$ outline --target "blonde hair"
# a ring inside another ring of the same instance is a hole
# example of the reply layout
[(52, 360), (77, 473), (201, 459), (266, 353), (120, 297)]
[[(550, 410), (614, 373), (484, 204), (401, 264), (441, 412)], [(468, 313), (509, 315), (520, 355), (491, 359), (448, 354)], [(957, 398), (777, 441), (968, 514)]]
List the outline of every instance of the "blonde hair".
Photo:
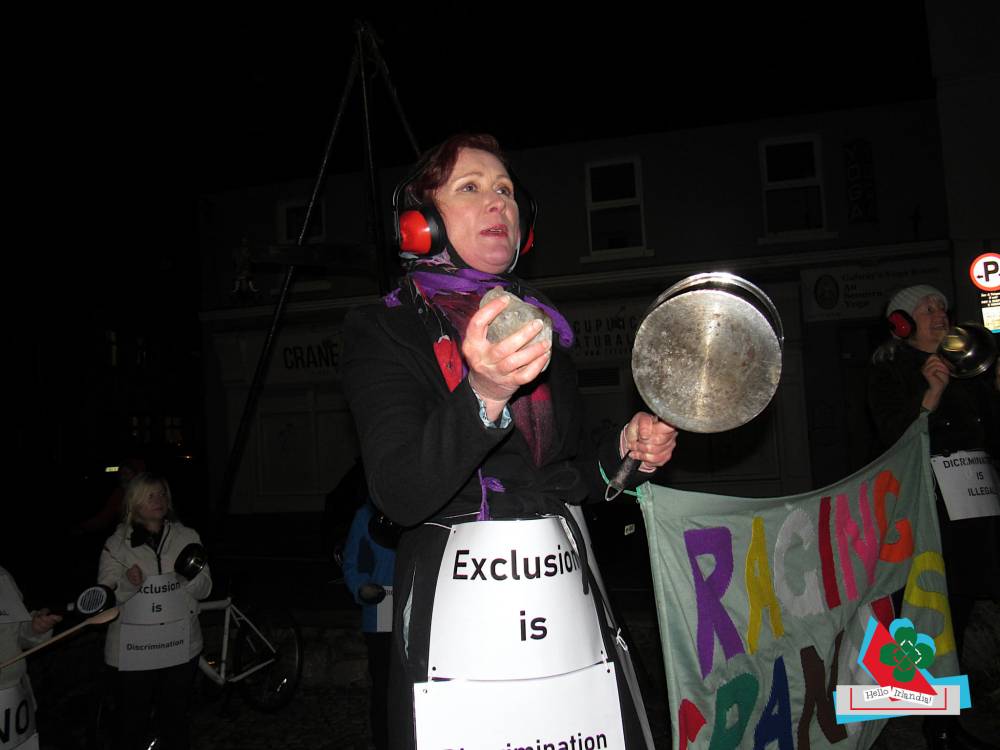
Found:
[(124, 522), (127, 528), (133, 523), (136, 509), (143, 501), (152, 489), (159, 487), (163, 489), (167, 500), (167, 518), (174, 519), (171, 490), (166, 479), (160, 476), (144, 472), (136, 475), (127, 484), (123, 503), (124, 509)]

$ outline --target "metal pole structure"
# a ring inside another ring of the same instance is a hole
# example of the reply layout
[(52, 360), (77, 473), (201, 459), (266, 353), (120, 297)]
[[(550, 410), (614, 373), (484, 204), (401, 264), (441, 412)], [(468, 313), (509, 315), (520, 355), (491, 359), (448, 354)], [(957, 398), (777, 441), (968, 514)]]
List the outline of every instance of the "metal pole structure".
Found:
[[(364, 103), (363, 109), (365, 120), (366, 155), (369, 174), (369, 194), (372, 201), (372, 220), (375, 231), (376, 268), (378, 273), (380, 292), (385, 295), (392, 286), (386, 269), (391, 252), (386, 244), (378, 186), (371, 141), (371, 130), (365, 77), (362, 72), (362, 95)], [(391, 100), (412, 148), (416, 159), (420, 157), (420, 150), (415, 137), (403, 110), (385, 62), (380, 53), (377, 40), (372, 30), (362, 22), (357, 22), (356, 29), (359, 45), (367, 41), (376, 72), (381, 75)]]
[[(366, 41), (377, 71), (383, 78), (391, 99), (415, 154), (419, 157), (419, 149), (390, 78), (387, 66), (382, 58), (372, 28), (362, 20), (355, 23), (355, 48), (344, 89), (307, 208), (305, 219), (296, 244), (300, 248), (304, 244), (326, 177), (333, 147), (355, 79), (361, 77), (366, 163), (369, 193), (372, 201), (372, 217), (379, 288), (382, 293), (388, 292), (387, 250), (382, 220), (372, 144), (365, 63), (365, 45)], [(230, 505), (232, 493), (257, 405), (296, 271), (296, 265), (288, 265), (279, 296), (250, 387), (237, 432), (231, 448), (217, 509), (217, 526), (220, 531)]]
[[(374, 240), (375, 265), (380, 294), (385, 295), (391, 290), (386, 258), (387, 250), (380, 206), (378, 184), (374, 161), (371, 132), (371, 122), (368, 95), (367, 74), (365, 66), (365, 56), (363, 51), (360, 55), (359, 70), (362, 102), (364, 147), (370, 209), (370, 218)], [(364, 50), (364, 37), (368, 32), (364, 21), (355, 21), (356, 46), (358, 50)]]
[(394, 106), (409, 142), (414, 152), (414, 157), (419, 158), (420, 150), (416, 139), (403, 110), (390, 76), (389, 71), (381, 55), (378, 45), (378, 41), (370, 27), (367, 39), (368, 40), (373, 60), (386, 86), (390, 98)]
[[(296, 270), (296, 265), (289, 265), (285, 274), (280, 293), (249, 390), (237, 432), (230, 452), (217, 509), (217, 524), (220, 530), (229, 508), (233, 487), (241, 463), (247, 440), (272, 353)], [(354, 51), (345, 86), (331, 132), (325, 149), (300, 233), (296, 243), (299, 248), (303, 245), (324, 183), (334, 142), (344, 114), (349, 96), (359, 69), (359, 60), (363, 53), (359, 43)]]

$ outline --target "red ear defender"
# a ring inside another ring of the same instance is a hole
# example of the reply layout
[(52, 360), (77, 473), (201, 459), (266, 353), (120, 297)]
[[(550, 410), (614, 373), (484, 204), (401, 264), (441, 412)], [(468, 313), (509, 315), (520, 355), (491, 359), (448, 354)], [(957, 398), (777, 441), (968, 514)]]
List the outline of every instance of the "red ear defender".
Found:
[(534, 227), (533, 222), (529, 227), (527, 232), (527, 236), (526, 240), (522, 243), (522, 247), (519, 254), (525, 254), (530, 251), (533, 246), (534, 240)]
[(887, 316), (891, 333), (898, 338), (903, 339), (909, 338), (916, 328), (916, 323), (910, 314), (903, 310), (899, 309), (893, 311)]
[(419, 210), (409, 210), (402, 213), (399, 218), (399, 243), (401, 251), (417, 254), (427, 254), (432, 246), (432, 240), (430, 227), (426, 219)]
[(418, 255), (435, 254), (444, 248), (446, 241), (443, 220), (434, 206), (422, 206), (421, 207), (407, 210), (398, 215), (397, 226), (399, 247), (401, 251)]

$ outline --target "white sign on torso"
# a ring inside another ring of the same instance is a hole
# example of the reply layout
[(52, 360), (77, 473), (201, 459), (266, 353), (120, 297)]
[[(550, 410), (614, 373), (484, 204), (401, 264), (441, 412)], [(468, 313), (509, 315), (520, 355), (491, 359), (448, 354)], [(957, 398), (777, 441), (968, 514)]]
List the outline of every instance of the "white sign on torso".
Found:
[(460, 524), (453, 527), (441, 561), (433, 609), (428, 660), (429, 675), (434, 678), (459, 678), (481, 680), (517, 680), (556, 675), (578, 670), (606, 660), (592, 591), (584, 596), (579, 558), (559, 517), (528, 520), (490, 521)]
[(119, 670), (124, 671), (140, 671), (164, 668), (184, 663), (190, 660), (190, 623), (188, 619), (157, 625), (133, 625), (122, 623), (120, 634)]
[(1000, 484), (989, 454), (981, 451), (961, 451), (945, 456), (931, 456), (931, 462), (950, 520), (954, 521), (964, 519), (1000, 515)]
[(0, 750), (5, 750), (38, 748), (38, 743), (35, 723), (34, 700), (26, 677), (22, 677), (15, 685), (6, 689), (0, 689)]
[(392, 632), (393, 603), (393, 586), (385, 586), (384, 588), (386, 593), (385, 598), (376, 606), (376, 632)]
[(506, 748), (554, 748), (558, 750), (624, 750), (625, 746), (614, 665), (602, 663), (568, 674), (543, 679), (502, 681), (473, 681), (457, 680), (421, 683), (414, 686), (417, 746), (419, 750), (443, 750), (447, 748), (462, 748), (466, 750), (502, 750)]
[(189, 616), (192, 604), (190, 598), (185, 591), (184, 584), (174, 572), (145, 578), (137, 593), (121, 606), (121, 622), (136, 625), (154, 625), (184, 619)]
[(174, 573), (147, 577), (138, 592), (121, 607), (121, 622), (119, 652), (119, 669), (123, 671), (138, 671), (168, 667), (187, 662), (190, 658), (190, 610), (192, 603), (182, 584)]
[(24, 605), (12, 580), (6, 574), (0, 574), (0, 624), (18, 623), (31, 620), (31, 617)]

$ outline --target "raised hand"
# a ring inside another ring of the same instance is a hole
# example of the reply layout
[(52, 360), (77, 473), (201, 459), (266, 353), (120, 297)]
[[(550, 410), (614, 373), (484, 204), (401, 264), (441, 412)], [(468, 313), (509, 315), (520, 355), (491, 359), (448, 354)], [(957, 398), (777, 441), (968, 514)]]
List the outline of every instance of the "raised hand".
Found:
[(648, 468), (657, 468), (667, 463), (670, 459), (676, 443), (677, 429), (646, 412), (637, 412), (628, 423), (624, 431), (624, 439), (627, 455), (640, 461)]
[(921, 372), (928, 384), (928, 388), (924, 395), (922, 402), (923, 407), (933, 412), (940, 402), (941, 397), (951, 378), (950, 370), (942, 358), (935, 354), (931, 354), (927, 359), (922, 367)]
[(492, 343), (487, 339), (486, 332), (489, 325), (508, 305), (508, 297), (501, 297), (485, 305), (470, 318), (462, 347), (462, 353), (469, 370), (469, 384), (486, 405), (487, 417), (493, 422), (500, 416), (506, 403), (520, 387), (533, 381), (545, 368), (551, 357), (551, 340), (529, 344), (542, 328), (542, 322), (538, 320), (531, 321), (500, 342)]

